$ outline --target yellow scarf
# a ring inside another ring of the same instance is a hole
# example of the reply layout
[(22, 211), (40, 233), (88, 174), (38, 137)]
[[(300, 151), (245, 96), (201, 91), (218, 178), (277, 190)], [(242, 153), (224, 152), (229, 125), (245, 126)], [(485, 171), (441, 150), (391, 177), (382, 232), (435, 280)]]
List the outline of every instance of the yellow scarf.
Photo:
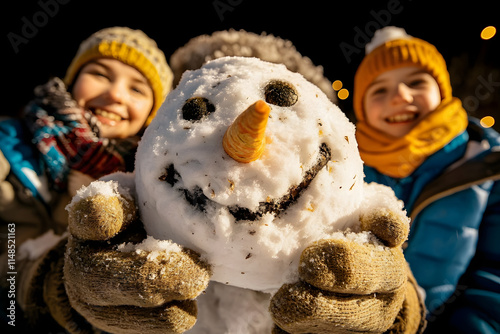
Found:
[(358, 142), (361, 157), (365, 164), (374, 168), (386, 175), (397, 178), (402, 178), (408, 176), (424, 162), (426, 158), (442, 148), (454, 138), (465, 130), (468, 124), (467, 113), (463, 108), (460, 100), (453, 97), (450, 101), (443, 101), (436, 110), (430, 113), (415, 127), (407, 134), (399, 139), (376, 130), (363, 121), (357, 122), (356, 138)]

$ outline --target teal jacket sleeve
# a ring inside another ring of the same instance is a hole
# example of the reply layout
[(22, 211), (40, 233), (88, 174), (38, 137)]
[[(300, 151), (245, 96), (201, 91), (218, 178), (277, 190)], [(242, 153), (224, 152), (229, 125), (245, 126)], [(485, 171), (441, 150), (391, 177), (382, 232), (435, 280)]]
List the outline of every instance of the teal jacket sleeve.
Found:
[(469, 333), (479, 332), (484, 333), (500, 333), (500, 182), (496, 182), (490, 194), (488, 204), (479, 232), (478, 245), (476, 249), (476, 254), (463, 281), (461, 281), (459, 287), (465, 288), (456, 309), (452, 314), (450, 318), (451, 327), (464, 332)]
[(40, 191), (41, 187), (40, 177), (42, 177), (44, 171), (40, 160), (33, 146), (28, 142), (27, 131), (23, 126), (20, 120), (14, 119), (7, 119), (0, 122), (0, 149), (4, 155), (10, 166), (10, 171), (21, 183), (35, 197), (45, 202), (44, 192)]
[(488, 200), (488, 204), (480, 226), (475, 256), (472, 260), (467, 270), (457, 285), (454, 293), (443, 305), (428, 316), (428, 328), (426, 333), (442, 333), (446, 332), (461, 333), (480, 333), (484, 334), (495, 333), (500, 333), (500, 208), (500, 182), (496, 181), (492, 188)]

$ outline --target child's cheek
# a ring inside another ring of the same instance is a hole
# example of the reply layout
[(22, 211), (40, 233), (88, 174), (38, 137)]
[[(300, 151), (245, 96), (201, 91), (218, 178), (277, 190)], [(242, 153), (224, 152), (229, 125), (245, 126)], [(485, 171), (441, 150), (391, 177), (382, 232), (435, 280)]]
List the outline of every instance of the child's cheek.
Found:
[(441, 101), (441, 95), (438, 87), (435, 89), (431, 90), (431, 92), (429, 92), (428, 99), (428, 107), (429, 111), (433, 111), (440, 105)]
[(93, 88), (92, 80), (85, 75), (80, 75), (76, 80), (73, 89), (72, 94), (79, 106), (84, 107), (87, 101), (91, 99)]
[(145, 122), (151, 111), (153, 106), (153, 102), (152, 98), (150, 99), (138, 99), (134, 101), (132, 101), (131, 111), (130, 111), (133, 116), (143, 122)]
[(366, 103), (365, 108), (366, 117), (368, 124), (374, 125), (375, 122), (376, 124), (376, 120), (382, 117), (382, 112), (384, 108), (383, 104), (382, 102), (378, 100), (373, 99)]

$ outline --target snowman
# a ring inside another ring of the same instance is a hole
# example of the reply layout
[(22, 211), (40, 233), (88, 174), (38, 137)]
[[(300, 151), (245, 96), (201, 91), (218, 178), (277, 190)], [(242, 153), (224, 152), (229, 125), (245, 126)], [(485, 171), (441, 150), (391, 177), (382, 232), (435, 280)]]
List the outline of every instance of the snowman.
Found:
[[(70, 215), (70, 236), (65, 265), (66, 288), (73, 307), (98, 328), (111, 332), (152, 332), (227, 333), (304, 332), (333, 333), (346, 326), (355, 331), (383, 332), (393, 324), (399, 311), (408, 307), (408, 300), (418, 300), (413, 289), (408, 293), (407, 271), (401, 247), (407, 236), (409, 223), (401, 204), (387, 186), (363, 183), (363, 165), (358, 152), (354, 134), (355, 129), (339, 108), (332, 104), (322, 91), (299, 74), (288, 71), (283, 65), (268, 63), (255, 58), (223, 57), (209, 62), (199, 69), (185, 73), (176, 89), (171, 92), (147, 129), (138, 148), (134, 174), (112, 174), (81, 189), (68, 208)], [(118, 310), (125, 310), (127, 315), (120, 318)]]

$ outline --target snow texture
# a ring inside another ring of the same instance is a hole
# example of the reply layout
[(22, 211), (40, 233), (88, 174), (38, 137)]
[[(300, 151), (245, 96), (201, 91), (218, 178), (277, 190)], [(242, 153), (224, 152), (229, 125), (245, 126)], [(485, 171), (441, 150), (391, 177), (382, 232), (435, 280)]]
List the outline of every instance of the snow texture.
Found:
[(57, 245), (61, 240), (67, 236), (67, 232), (61, 235), (56, 235), (53, 230), (49, 230), (35, 239), (29, 239), (22, 243), (18, 251), (19, 255), (18, 260), (26, 259), (32, 261), (40, 258), (43, 254)]
[(210, 35), (201, 35), (191, 39), (186, 45), (177, 49), (172, 55), (169, 62), (174, 74), (174, 87), (178, 84), (182, 74), (187, 70), (191, 70), (199, 68), (208, 61), (227, 56), (255, 57), (268, 62), (284, 64), (290, 71), (300, 73), (308, 80), (320, 88), (333, 102), (337, 101), (336, 95), (331, 85), (332, 84), (324, 75), (323, 67), (314, 65), (311, 59), (300, 54), (291, 41), (269, 34), (264, 33), (258, 34), (241, 30), (228, 29), (230, 30), (218, 31)]
[(79, 202), (80, 200), (97, 195), (107, 196), (108, 197), (115, 196), (119, 197), (121, 196), (129, 199), (133, 199), (133, 195), (130, 190), (135, 188), (131, 182), (134, 180), (132, 176), (134, 174), (118, 173), (114, 173), (91, 183), (87, 186), (82, 186), (77, 192), (70, 203), (66, 206), (66, 210), (69, 212), (73, 205)]
[(148, 258), (155, 258), (159, 255), (159, 251), (168, 252), (182, 252), (182, 247), (176, 244), (169, 240), (157, 240), (151, 236), (149, 236), (139, 244), (129, 243), (125, 243), (118, 245), (117, 249), (122, 252), (137, 252), (135, 253), (149, 252)]

